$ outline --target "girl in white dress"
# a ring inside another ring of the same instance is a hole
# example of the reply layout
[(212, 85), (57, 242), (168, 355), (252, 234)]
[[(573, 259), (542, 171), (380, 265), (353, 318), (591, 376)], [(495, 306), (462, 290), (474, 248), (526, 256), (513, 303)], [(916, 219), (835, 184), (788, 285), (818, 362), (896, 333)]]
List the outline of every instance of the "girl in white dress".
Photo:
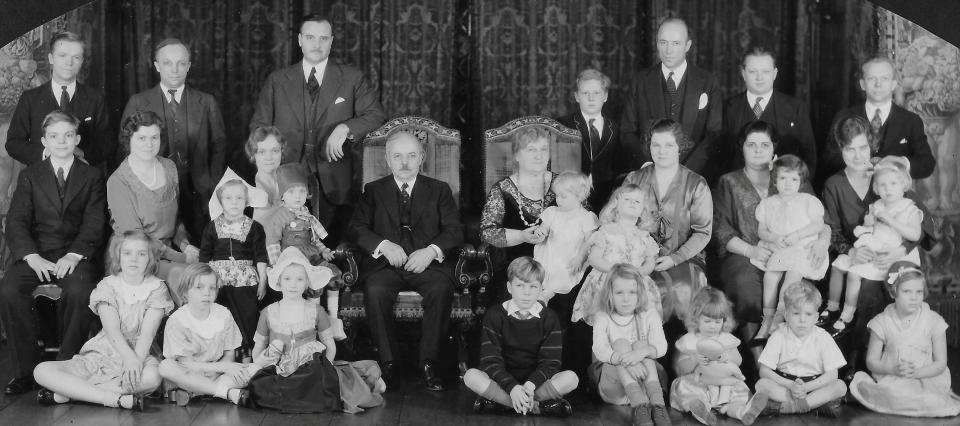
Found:
[(179, 298), (187, 303), (169, 316), (164, 331), (164, 358), (159, 367), (160, 375), (178, 387), (169, 391), (169, 399), (181, 406), (186, 406), (194, 394), (209, 395), (240, 405), (246, 405), (250, 398), (245, 388), (251, 376), (259, 367), (235, 362), (236, 350), (241, 346), (242, 335), (229, 309), (214, 302), (223, 283), (216, 271), (206, 263), (196, 263), (185, 268)]
[(43, 362), (34, 369), (34, 378), (42, 387), (38, 394), (38, 401), (43, 405), (61, 404), (73, 400), (95, 403), (110, 407), (143, 410), (143, 395), (154, 391), (161, 383), (158, 367), (158, 348), (154, 347), (154, 338), (161, 321), (174, 307), (167, 287), (163, 281), (156, 277), (159, 244), (142, 231), (128, 231), (113, 237), (108, 253), (109, 259), (108, 274), (91, 293), (89, 306), (101, 319), (103, 329), (83, 345), (79, 353), (69, 360)]
[(815, 196), (799, 191), (802, 184), (808, 179), (809, 173), (807, 166), (796, 155), (786, 155), (774, 160), (771, 176), (778, 192), (762, 200), (756, 208), (756, 216), (759, 224), (758, 233), (760, 240), (759, 246), (769, 249), (772, 253), (766, 262), (751, 260), (754, 265), (765, 272), (763, 279), (763, 318), (755, 339), (765, 339), (770, 336), (771, 327), (782, 318), (783, 302), (778, 303), (781, 283), (790, 284), (805, 278), (816, 280), (822, 279), (828, 266), (826, 249), (819, 264), (812, 264), (808, 257), (807, 245), (816, 240), (824, 225), (824, 206)]
[(590, 178), (578, 172), (569, 171), (561, 173), (552, 183), (557, 205), (546, 208), (540, 215), (541, 222), (537, 232), (545, 236), (545, 240), (534, 247), (534, 259), (542, 264), (546, 272), (543, 282), (543, 290), (539, 298), (546, 303), (556, 294), (567, 294), (581, 280), (586, 259), (586, 241), (598, 227), (598, 218), (594, 213), (584, 208), (583, 204), (590, 193)]

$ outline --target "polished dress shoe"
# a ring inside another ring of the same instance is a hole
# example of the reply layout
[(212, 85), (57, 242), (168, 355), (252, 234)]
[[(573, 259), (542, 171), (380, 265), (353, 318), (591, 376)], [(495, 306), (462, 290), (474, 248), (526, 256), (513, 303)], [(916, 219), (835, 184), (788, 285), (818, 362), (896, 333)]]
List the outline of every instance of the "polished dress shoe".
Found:
[(539, 413), (544, 416), (563, 417), (567, 417), (573, 414), (572, 405), (566, 400), (561, 398), (559, 399), (554, 399), (539, 402)]
[(6, 385), (4, 394), (8, 395), (18, 395), (32, 390), (37, 386), (32, 376), (27, 376), (13, 379)]
[[(831, 335), (832, 338), (836, 341), (842, 340), (846, 335), (850, 333), (852, 327), (848, 322), (838, 319), (834, 324), (828, 331)], [(841, 324), (840, 328), (836, 327)]]
[(438, 392), (446, 390), (441, 380), (437, 376), (433, 364), (428, 361), (423, 364), (423, 377), (425, 386), (427, 390)]
[(37, 395), (37, 401), (40, 405), (45, 406), (49, 406), (56, 405), (57, 403), (54, 398), (54, 392), (48, 389), (41, 387)]
[(482, 397), (478, 397), (474, 402), (473, 407), (473, 411), (478, 414), (488, 414), (495, 413), (499, 411), (499, 404), (489, 399)]

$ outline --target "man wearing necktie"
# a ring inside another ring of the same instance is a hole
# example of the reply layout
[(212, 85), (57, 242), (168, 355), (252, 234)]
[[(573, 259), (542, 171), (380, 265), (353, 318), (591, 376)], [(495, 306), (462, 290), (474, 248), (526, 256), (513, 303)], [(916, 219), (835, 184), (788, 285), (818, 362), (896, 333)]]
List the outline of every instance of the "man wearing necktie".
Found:
[[(876, 136), (871, 142), (871, 156), (878, 159), (887, 156), (900, 156), (907, 160), (910, 166), (910, 174), (913, 179), (924, 179), (933, 173), (936, 163), (927, 140), (922, 120), (918, 115), (893, 103), (893, 95), (898, 85), (895, 64), (887, 57), (875, 57), (864, 62), (861, 67), (860, 87), (865, 93), (865, 103), (853, 106), (838, 112), (834, 118), (831, 130), (846, 117), (859, 116), (869, 122)], [(820, 183), (844, 167), (840, 150), (832, 131), (828, 135), (822, 163), (824, 165), (818, 174)]]
[(439, 391), (445, 389), (435, 370), (441, 342), (447, 334), (454, 294), (454, 263), (452, 252), (463, 242), (463, 231), (457, 206), (449, 185), (419, 173), (424, 153), (418, 138), (409, 132), (399, 131), (387, 137), (386, 158), (392, 174), (365, 185), (350, 225), (350, 237), (363, 251), (359, 268), (359, 281), (363, 287), (365, 308), (372, 337), (377, 346), (383, 375), (388, 382), (395, 377), (394, 362), (399, 355), (394, 324), (393, 307), (400, 291), (412, 290), (420, 294), (424, 311), (419, 355), (422, 376), (428, 390)]
[(107, 110), (102, 93), (94, 89), (78, 83), (77, 79), (84, 60), (85, 45), (78, 35), (70, 32), (56, 33), (51, 39), (48, 59), (51, 71), (50, 82), (23, 92), (11, 119), (5, 147), (11, 157), (26, 165), (31, 165), (49, 157), (41, 142), (42, 133), (41, 126), (45, 116), (55, 110), (62, 110), (76, 116), (80, 121), (78, 133), (81, 137), (76, 153), (79, 158), (104, 170), (112, 170), (115, 164), (116, 139), (109, 125)]
[(744, 159), (738, 135), (745, 125), (754, 121), (763, 121), (773, 125), (780, 136), (774, 152), (779, 156), (790, 154), (796, 155), (804, 161), (813, 177), (816, 166), (817, 153), (808, 106), (799, 99), (773, 89), (777, 75), (776, 60), (774, 53), (761, 47), (756, 47), (749, 50), (743, 55), (741, 63), (741, 75), (744, 81), (746, 90), (727, 99), (723, 108), (723, 155), (720, 174), (741, 169), (744, 165)]
[(580, 131), (582, 141), (581, 160), (581, 172), (592, 177), (593, 188), (589, 198), (590, 209), (597, 214), (606, 202), (616, 183), (617, 176), (628, 171), (623, 157), (625, 152), (620, 145), (617, 123), (610, 116), (603, 114), (602, 108), (608, 97), (608, 90), (611, 84), (610, 78), (597, 70), (587, 69), (578, 74), (574, 96), (579, 107), (577, 112), (557, 119), (558, 122), (566, 126)]
[(692, 143), (691, 148), (683, 150), (680, 154), (681, 164), (706, 178), (715, 172), (714, 163), (720, 148), (717, 141), (721, 135), (722, 125), (722, 102), (717, 81), (709, 72), (688, 63), (686, 56), (692, 45), (687, 24), (680, 18), (668, 18), (660, 24), (657, 34), (657, 49), (660, 63), (640, 71), (634, 79), (624, 109), (620, 125), (622, 143), (630, 152), (629, 169), (637, 169), (643, 164), (651, 160), (646, 139), (651, 125), (662, 119), (672, 119), (680, 123), (686, 135)]
[[(138, 111), (152, 111), (163, 119), (164, 124), (159, 155), (171, 159), (177, 167), (179, 182), (179, 202), (182, 219), (193, 244), (197, 247), (204, 228), (213, 218), (209, 218), (208, 201), (213, 196), (213, 189), (225, 170), (226, 135), (224, 123), (219, 105), (212, 95), (185, 84), (191, 64), (190, 50), (181, 40), (169, 38), (158, 43), (154, 51), (154, 65), (160, 77), (160, 84), (132, 96), (124, 109), (121, 122)], [(118, 160), (122, 162), (128, 153), (122, 148)]]
[(286, 143), (282, 158), (282, 163), (299, 162), (306, 166), (317, 183), (311, 185), (312, 211), (330, 232), (331, 244), (337, 244), (352, 212), (351, 202), (355, 200), (352, 184), (354, 156), (352, 144), (344, 144), (348, 140), (359, 143), (369, 131), (375, 130), (387, 120), (374, 86), (369, 83), (359, 69), (339, 63), (329, 57), (334, 36), (331, 20), (321, 15), (313, 14), (302, 18), (297, 40), (303, 54), (302, 61), (292, 66), (272, 72), (262, 88), (250, 125), (251, 131), (263, 126), (276, 126), (283, 134)]

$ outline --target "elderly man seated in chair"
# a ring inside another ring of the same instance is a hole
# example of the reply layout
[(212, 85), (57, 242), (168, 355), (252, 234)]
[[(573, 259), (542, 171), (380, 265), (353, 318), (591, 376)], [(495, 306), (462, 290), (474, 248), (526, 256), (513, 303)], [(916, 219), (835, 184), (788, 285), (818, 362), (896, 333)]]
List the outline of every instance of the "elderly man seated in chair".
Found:
[(354, 240), (364, 252), (360, 265), (360, 279), (363, 286), (365, 307), (372, 336), (377, 346), (384, 377), (392, 380), (397, 344), (394, 329), (393, 305), (400, 291), (413, 290), (420, 294), (424, 311), (419, 355), (422, 375), (428, 390), (441, 391), (445, 388), (436, 373), (433, 361), (437, 361), (439, 344), (448, 329), (454, 292), (454, 259), (448, 259), (456, 247), (462, 243), (463, 231), (455, 201), (447, 184), (418, 173), (425, 154), (420, 141), (410, 132), (397, 131), (386, 141), (386, 159), (392, 174), (366, 185), (351, 222), (350, 229)]

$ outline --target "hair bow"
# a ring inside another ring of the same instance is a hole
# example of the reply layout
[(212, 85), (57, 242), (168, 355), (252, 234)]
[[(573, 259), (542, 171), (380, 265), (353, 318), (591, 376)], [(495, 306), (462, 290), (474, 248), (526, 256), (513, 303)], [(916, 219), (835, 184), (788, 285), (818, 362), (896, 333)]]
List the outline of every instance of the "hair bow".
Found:
[(889, 273), (887, 282), (892, 285), (896, 283), (899, 278), (905, 274), (911, 272), (915, 272), (922, 275), (922, 272), (919, 268), (911, 266), (900, 266), (897, 270)]

